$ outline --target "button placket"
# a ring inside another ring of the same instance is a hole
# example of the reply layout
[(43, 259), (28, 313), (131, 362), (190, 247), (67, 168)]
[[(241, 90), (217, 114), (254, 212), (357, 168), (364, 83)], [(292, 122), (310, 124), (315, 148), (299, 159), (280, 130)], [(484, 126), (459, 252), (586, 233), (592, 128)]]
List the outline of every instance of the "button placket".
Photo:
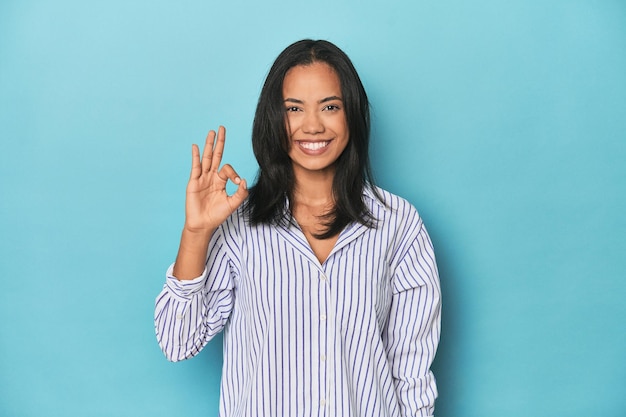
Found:
[(330, 379), (328, 357), (329, 338), (331, 334), (329, 327), (331, 322), (328, 318), (329, 312), (329, 304), (331, 297), (330, 284), (329, 277), (321, 270), (319, 275), (320, 285), (320, 295), (321, 293), (319, 316), (320, 335), (319, 356), (320, 384), (321, 382), (319, 406), (323, 408), (325, 414), (329, 401), (329, 389)]

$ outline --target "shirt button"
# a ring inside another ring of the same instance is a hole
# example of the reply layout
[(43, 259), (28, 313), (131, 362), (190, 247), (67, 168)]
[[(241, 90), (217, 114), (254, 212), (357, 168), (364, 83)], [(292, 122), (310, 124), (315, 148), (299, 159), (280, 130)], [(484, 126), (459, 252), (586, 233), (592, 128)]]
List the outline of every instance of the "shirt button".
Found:
[(320, 280), (325, 281), (329, 280), (328, 279), (326, 275), (322, 274), (320, 277)]
[(326, 356), (325, 355), (321, 355), (320, 359), (322, 360), (320, 361), (326, 361)]
[(177, 314), (176, 317), (176, 319), (181, 320), (185, 317), (181, 314)]
[(325, 399), (321, 399), (320, 401), (320, 405), (323, 406), (327, 405), (326, 404), (326, 400)]
[(325, 314), (321, 314), (323, 315), (320, 315), (320, 320), (321, 320), (323, 321), (327, 319), (327, 316)]

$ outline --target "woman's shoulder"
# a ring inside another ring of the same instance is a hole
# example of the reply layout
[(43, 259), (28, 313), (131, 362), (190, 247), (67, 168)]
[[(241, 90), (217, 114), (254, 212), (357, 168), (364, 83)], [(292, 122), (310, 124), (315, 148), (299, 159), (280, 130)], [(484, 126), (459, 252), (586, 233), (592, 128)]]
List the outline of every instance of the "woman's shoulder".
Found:
[(400, 219), (406, 221), (411, 221), (422, 222), (417, 209), (408, 200), (381, 188), (376, 186), (373, 186), (365, 189), (364, 196), (367, 203), (375, 218), (382, 220), (386, 218)]
[(383, 238), (389, 249), (389, 253), (392, 254), (392, 264), (402, 259), (409, 249), (417, 239), (427, 233), (423, 226), (423, 222), (416, 208), (406, 199), (381, 188), (376, 187), (370, 189), (366, 194), (366, 200), (369, 202), (372, 214), (376, 221), (376, 225), (372, 232), (378, 238)]
[(218, 230), (222, 233), (226, 239), (230, 238), (232, 239), (242, 235), (244, 228), (249, 227), (244, 210), (243, 205), (235, 209), (227, 219), (219, 226)]

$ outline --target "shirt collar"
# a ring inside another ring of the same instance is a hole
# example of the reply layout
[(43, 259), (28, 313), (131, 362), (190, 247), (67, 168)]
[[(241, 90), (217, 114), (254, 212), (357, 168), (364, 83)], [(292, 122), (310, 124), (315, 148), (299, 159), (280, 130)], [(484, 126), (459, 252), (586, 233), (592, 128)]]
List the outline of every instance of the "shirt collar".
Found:
[(380, 200), (384, 198), (383, 196), (382, 189), (373, 185), (365, 185), (363, 196), (364, 194), (366, 204), (373, 208), (376, 205), (383, 209), (387, 209), (388, 208), (384, 201)]

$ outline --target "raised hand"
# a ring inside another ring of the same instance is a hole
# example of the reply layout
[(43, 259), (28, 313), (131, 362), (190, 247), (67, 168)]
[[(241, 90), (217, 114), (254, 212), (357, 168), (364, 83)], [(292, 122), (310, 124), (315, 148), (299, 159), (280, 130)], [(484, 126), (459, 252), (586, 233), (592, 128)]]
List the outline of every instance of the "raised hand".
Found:
[[(220, 126), (217, 134), (212, 130), (208, 133), (201, 160), (198, 146), (194, 144), (192, 148), (192, 167), (186, 195), (186, 215), (185, 228), (192, 232), (212, 231), (216, 228), (234, 211), (240, 206), (248, 194), (245, 180), (240, 178), (233, 168), (228, 164), (223, 165), (220, 170), (220, 165), (223, 154), (225, 141), (225, 128)], [(238, 185), (236, 192), (230, 196), (226, 193), (226, 185), (229, 180)]]
[[(194, 144), (192, 148), (192, 167), (186, 195), (186, 216), (177, 258), (173, 272), (174, 276), (180, 280), (188, 280), (199, 276), (203, 271), (210, 239), (216, 228), (234, 211), (240, 206), (248, 194), (246, 181), (240, 178), (233, 168), (227, 164), (220, 168), (225, 142), (225, 129), (221, 125), (217, 133), (210, 131), (207, 137), (201, 159), (198, 146)], [(229, 180), (238, 185), (236, 192), (229, 196), (226, 191), (226, 185)]]

